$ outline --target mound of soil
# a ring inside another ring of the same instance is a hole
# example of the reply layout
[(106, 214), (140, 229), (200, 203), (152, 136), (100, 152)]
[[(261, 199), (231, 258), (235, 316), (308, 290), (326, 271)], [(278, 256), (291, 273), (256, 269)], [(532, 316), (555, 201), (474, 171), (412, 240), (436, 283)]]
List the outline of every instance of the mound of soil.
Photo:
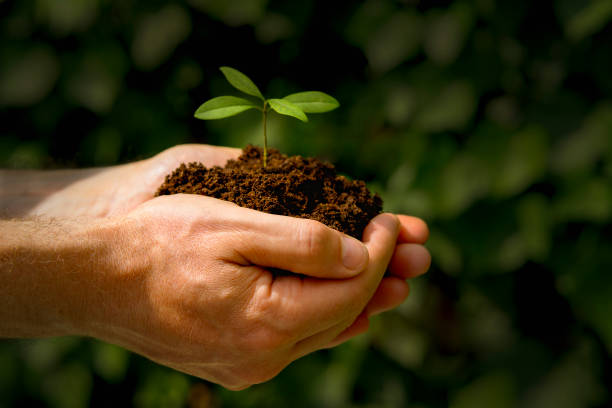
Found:
[(245, 207), (269, 213), (316, 220), (354, 237), (360, 239), (367, 223), (382, 210), (382, 199), (377, 195), (372, 195), (363, 181), (352, 181), (336, 173), (334, 166), (314, 158), (304, 158), (300, 156), (288, 157), (275, 149), (268, 149), (267, 168), (262, 167), (262, 148), (248, 145), (238, 159), (228, 161), (224, 168), (217, 166), (208, 169), (200, 163), (181, 164), (174, 172), (166, 177), (165, 181), (159, 188), (156, 195), (184, 193), (199, 194), (229, 201)]

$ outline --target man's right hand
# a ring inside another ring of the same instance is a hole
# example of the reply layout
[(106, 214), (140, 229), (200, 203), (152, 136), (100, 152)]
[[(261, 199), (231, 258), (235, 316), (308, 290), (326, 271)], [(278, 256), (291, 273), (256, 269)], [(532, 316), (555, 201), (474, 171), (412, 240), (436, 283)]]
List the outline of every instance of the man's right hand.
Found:
[[(314, 221), (267, 214), (239, 207), (230, 203), (195, 195), (160, 196), (143, 204), (125, 216), (111, 220), (107, 233), (115, 234), (120, 256), (108, 273), (100, 270), (97, 276), (83, 283), (89, 287), (82, 293), (91, 295), (83, 333), (123, 346), (160, 363), (233, 389), (240, 389), (272, 378), (292, 361), (315, 350), (331, 346), (363, 331), (366, 307), (380, 286), (386, 294), (397, 292), (397, 282), (385, 286), (380, 284), (394, 253), (401, 228), (397, 215), (379, 214), (366, 228), (363, 243)], [(380, 299), (371, 307), (382, 309), (394, 306), (388, 299)], [(280, 268), (294, 273), (289, 275), (275, 276), (268, 268)], [(392, 303), (403, 300), (408, 292), (400, 288)]]

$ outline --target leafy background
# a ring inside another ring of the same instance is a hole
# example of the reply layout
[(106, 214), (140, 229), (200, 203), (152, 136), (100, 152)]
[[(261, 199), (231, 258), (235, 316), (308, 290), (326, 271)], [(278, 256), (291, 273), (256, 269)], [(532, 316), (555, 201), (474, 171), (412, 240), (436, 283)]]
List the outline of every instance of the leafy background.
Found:
[(30, 341), (3, 340), (0, 344), (0, 406), (274, 407), (601, 407), (610, 405), (612, 333), (612, 124), (612, 1), (604, 0), (495, 1), (491, 0), (380, 0), (332, 2), (317, 1), (243, 0), (130, 1), (124, 0), (0, 0), (0, 166), (18, 168), (47, 168), (108, 165), (147, 157), (177, 143), (195, 142), (235, 146), (260, 142), (260, 119), (255, 111), (234, 119), (205, 123), (191, 117), (203, 100), (231, 91), (216, 67), (228, 64), (250, 75), (269, 98), (311, 88), (333, 94), (343, 106), (330, 114), (312, 117), (310, 125), (278, 116), (271, 121), (270, 144), (290, 154), (314, 155), (335, 162), (342, 172), (365, 180), (384, 197), (386, 210), (423, 216), (431, 226), (432, 269), (428, 275), (413, 281), (411, 298), (399, 309), (376, 318), (369, 333), (333, 350), (320, 352), (297, 361), (271, 382), (236, 393), (165, 368), (111, 345), (78, 337)]

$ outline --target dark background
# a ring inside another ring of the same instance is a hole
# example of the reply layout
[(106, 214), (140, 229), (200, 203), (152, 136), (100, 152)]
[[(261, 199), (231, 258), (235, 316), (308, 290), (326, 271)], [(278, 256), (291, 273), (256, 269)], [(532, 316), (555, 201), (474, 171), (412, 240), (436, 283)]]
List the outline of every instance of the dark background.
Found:
[(271, 117), (270, 145), (290, 154), (314, 155), (334, 162), (343, 173), (366, 180), (385, 200), (385, 210), (422, 216), (431, 226), (431, 273), (413, 282), (410, 299), (397, 310), (373, 319), (371, 332), (335, 349), (319, 352), (295, 362), (273, 381), (236, 393), (156, 365), (114, 346), (82, 338), (0, 342), (0, 406), (275, 407), (609, 407), (612, 378), (612, 226), (612, 2), (604, 0), (509, 1), (371, 0), (364, 2), (230, 0), (144, 1), (88, 0), (0, 0), (0, 166), (14, 168), (54, 168), (110, 165), (150, 156), (178, 143), (195, 142), (241, 147), (248, 143), (261, 144), (261, 120), (255, 111), (230, 119), (205, 123), (192, 118), (196, 107), (210, 97), (233, 92), (217, 68), (227, 64), (249, 75), (269, 98), (303, 90), (320, 90), (336, 96), (342, 107), (325, 115), (312, 115), (308, 125), (291, 118)]

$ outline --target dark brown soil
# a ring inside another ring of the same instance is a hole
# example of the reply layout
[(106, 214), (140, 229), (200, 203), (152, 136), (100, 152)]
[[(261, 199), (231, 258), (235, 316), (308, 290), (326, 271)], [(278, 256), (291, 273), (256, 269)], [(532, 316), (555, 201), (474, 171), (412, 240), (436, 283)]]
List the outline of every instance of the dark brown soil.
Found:
[(156, 195), (162, 195), (182, 193), (200, 194), (226, 200), (245, 207), (269, 213), (317, 220), (333, 228), (360, 239), (367, 223), (382, 210), (382, 199), (377, 195), (372, 195), (363, 181), (352, 181), (336, 173), (334, 166), (314, 158), (304, 158), (300, 156), (288, 157), (275, 149), (268, 149), (268, 163), (265, 170), (262, 165), (262, 149), (249, 144), (237, 160), (229, 160), (224, 168), (216, 166), (208, 169), (200, 163), (181, 164), (173, 173), (167, 176), (165, 181), (159, 188)]

